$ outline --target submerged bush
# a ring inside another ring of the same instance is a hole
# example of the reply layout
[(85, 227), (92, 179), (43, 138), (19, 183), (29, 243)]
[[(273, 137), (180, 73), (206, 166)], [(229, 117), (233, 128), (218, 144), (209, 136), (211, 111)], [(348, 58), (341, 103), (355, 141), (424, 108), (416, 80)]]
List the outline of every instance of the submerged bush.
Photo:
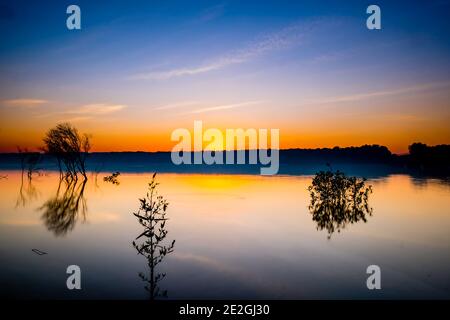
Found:
[(109, 182), (116, 185), (119, 185), (120, 183), (118, 179), (118, 177), (120, 174), (120, 172), (115, 172), (110, 175), (111, 176), (106, 176), (102, 179), (106, 182)]
[(45, 145), (42, 150), (56, 158), (61, 175), (65, 172), (66, 177), (69, 176), (76, 179), (77, 174), (80, 173), (86, 178), (86, 161), (87, 155), (91, 147), (89, 136), (86, 134), (80, 135), (77, 129), (68, 123), (61, 123), (48, 131), (43, 140)]

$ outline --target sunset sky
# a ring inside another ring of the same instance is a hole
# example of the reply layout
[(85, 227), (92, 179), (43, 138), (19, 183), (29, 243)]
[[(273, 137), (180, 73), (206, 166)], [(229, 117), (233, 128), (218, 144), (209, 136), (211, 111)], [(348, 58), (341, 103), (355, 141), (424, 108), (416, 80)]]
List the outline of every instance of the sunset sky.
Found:
[[(376, 1), (382, 12), (382, 30), (366, 29), (366, 7), (373, 2), (356, 1), (168, 1), (16, 1), (9, 3), (0, 0), (0, 152), (16, 151), (16, 146), (38, 148), (46, 131), (59, 122), (69, 121), (81, 131), (92, 134), (93, 151), (168, 151), (177, 143), (170, 141), (170, 133), (177, 128), (193, 129), (193, 120), (202, 120), (205, 128), (279, 128), (281, 148), (307, 148), (377, 144), (385, 145), (396, 153), (406, 152), (409, 144), (419, 141), (432, 145), (450, 143), (450, 2), (445, 0), (423, 1)], [(72, 3), (81, 7), (81, 30), (67, 30), (66, 25), (66, 9)]]

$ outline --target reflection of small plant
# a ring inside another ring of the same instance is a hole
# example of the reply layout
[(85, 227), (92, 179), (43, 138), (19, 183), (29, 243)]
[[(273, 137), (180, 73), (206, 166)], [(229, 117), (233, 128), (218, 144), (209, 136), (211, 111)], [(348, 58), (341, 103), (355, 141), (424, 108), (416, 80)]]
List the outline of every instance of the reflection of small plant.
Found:
[(20, 160), (22, 173), (22, 177), (26, 170), (28, 179), (32, 179), (33, 174), (35, 173), (39, 173), (38, 163), (39, 164), (41, 160), (41, 154), (36, 152), (29, 152), (27, 148), (21, 149), (23, 148), (17, 147), (18, 152)]
[(120, 174), (120, 172), (114, 172), (110, 176), (106, 176), (102, 179), (106, 182), (109, 182), (116, 185), (119, 185), (120, 183), (117, 178)]
[[(29, 152), (27, 148), (22, 148), (18, 146), (17, 149), (20, 161), (21, 169), (21, 183), (19, 192), (19, 196), (16, 202), (16, 208), (20, 206), (25, 206), (29, 202), (37, 198), (38, 194), (37, 189), (33, 186), (32, 181), (34, 174), (40, 174), (38, 166), (41, 160), (41, 154), (36, 152)], [(24, 179), (25, 171), (27, 178), (27, 183), (25, 187)]]
[(24, 207), (29, 203), (37, 199), (39, 195), (39, 193), (33, 183), (33, 178), (28, 178), (24, 183), (23, 174), (22, 176), (21, 183), (19, 191), (19, 195), (15, 206), (16, 208), (20, 207)]
[(328, 238), (330, 238), (332, 233), (343, 228), (349, 223), (354, 223), (362, 220), (366, 223), (366, 215), (372, 216), (372, 209), (368, 203), (369, 195), (372, 191), (372, 187), (365, 184), (366, 179), (354, 177), (348, 177), (343, 173), (339, 171), (334, 172), (330, 171), (321, 171), (313, 178), (312, 183), (308, 188), (311, 198), (309, 209), (313, 215), (313, 219), (317, 224), (319, 230), (326, 229), (328, 232)]
[[(145, 287), (150, 293), (150, 298), (153, 299), (159, 297), (167, 297), (167, 290), (161, 292), (157, 284), (165, 277), (166, 273), (155, 273), (156, 266), (161, 263), (165, 256), (174, 250), (175, 239), (168, 245), (162, 244), (169, 232), (164, 228), (167, 220), (166, 213), (168, 202), (163, 197), (157, 194), (156, 188), (158, 185), (155, 180), (156, 172), (148, 186), (148, 191), (145, 198), (139, 199), (140, 203), (140, 207), (137, 213), (132, 213), (137, 217), (140, 224), (144, 227), (144, 231), (132, 243), (134, 248), (143, 256), (147, 259), (150, 270), (150, 276), (148, 277), (143, 273), (138, 274), (142, 280), (148, 283)], [(136, 242), (143, 237), (145, 238), (140, 242)]]
[(95, 166), (94, 170), (92, 170), (92, 174), (94, 177), (95, 185), (98, 189), (98, 175), (101, 171), (104, 165), (104, 164), (102, 161), (101, 163)]

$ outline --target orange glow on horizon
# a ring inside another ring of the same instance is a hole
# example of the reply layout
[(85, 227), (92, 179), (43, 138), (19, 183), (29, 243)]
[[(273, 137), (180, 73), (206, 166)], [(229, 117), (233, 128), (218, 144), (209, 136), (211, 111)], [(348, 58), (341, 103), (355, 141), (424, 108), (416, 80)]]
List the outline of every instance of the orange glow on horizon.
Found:
[[(248, 128), (263, 129), (279, 128), (280, 138), (280, 149), (301, 148), (332, 148), (336, 146), (343, 147), (377, 144), (388, 147), (391, 152), (399, 154), (408, 153), (408, 146), (415, 142), (421, 142), (429, 145), (450, 144), (450, 129), (447, 124), (446, 117), (428, 122), (421, 126), (407, 123), (392, 125), (386, 122), (373, 122), (368, 125), (364, 122), (354, 124), (348, 119), (344, 121), (338, 121), (324, 120), (316, 123), (305, 121), (301, 123), (282, 121), (270, 121), (254, 120), (249, 123), (246, 119), (234, 118), (226, 116), (220, 118), (216, 117), (204, 120), (203, 131), (210, 128), (216, 128), (220, 130), (225, 138), (226, 129)], [(193, 139), (193, 119), (158, 121), (150, 126), (140, 119), (125, 119), (121, 121), (117, 118), (114, 122), (101, 120), (83, 123), (72, 123), (80, 132), (91, 134), (92, 152), (142, 151), (146, 152), (169, 151), (179, 142), (170, 140), (172, 131), (178, 128), (185, 128), (189, 130)], [(40, 124), (26, 120), (12, 119), (6, 124), (3, 119), (0, 128), (0, 152), (17, 152), (17, 146), (35, 151), (43, 145), (42, 139), (48, 129), (54, 126), (55, 122), (48, 119)], [(204, 142), (204, 148), (209, 143)], [(267, 134), (270, 138), (270, 129)]]

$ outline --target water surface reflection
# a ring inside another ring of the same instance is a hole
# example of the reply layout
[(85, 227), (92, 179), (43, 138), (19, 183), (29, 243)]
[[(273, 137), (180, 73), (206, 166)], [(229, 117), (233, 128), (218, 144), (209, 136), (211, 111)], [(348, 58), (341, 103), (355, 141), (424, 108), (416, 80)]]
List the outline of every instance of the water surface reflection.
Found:
[(317, 229), (320, 230), (326, 229), (328, 233), (328, 240), (335, 231), (339, 232), (349, 224), (353, 224), (359, 221), (367, 222), (366, 217), (372, 215), (373, 210), (369, 205), (369, 196), (372, 192), (372, 185), (366, 185), (366, 179), (362, 178), (346, 176), (343, 172), (337, 171), (321, 171), (315, 175), (308, 189), (311, 199), (309, 209), (312, 215), (313, 219), (317, 224)]
[(87, 181), (87, 178), (77, 179), (70, 178), (65, 180), (60, 177), (56, 194), (45, 202), (38, 210), (43, 211), (42, 218), (47, 229), (52, 232), (56, 236), (64, 236), (75, 227), (77, 221), (80, 217), (84, 222), (86, 219), (87, 207), (87, 203), (84, 197), (84, 193)]
[[(410, 176), (400, 175), (367, 181), (375, 190), (370, 196), (370, 206), (375, 212), (366, 223), (355, 223), (343, 233), (334, 232), (331, 240), (318, 230), (308, 206), (312, 198), (307, 188), (313, 183), (310, 176), (289, 176), (267, 177), (244, 175), (158, 174), (158, 191), (170, 204), (168, 220), (164, 228), (170, 227), (167, 244), (176, 239), (176, 250), (167, 255), (154, 273), (169, 274), (161, 283), (160, 294), (167, 289), (170, 299), (189, 298), (311, 299), (326, 298), (450, 298), (450, 187), (433, 179), (417, 186)], [(137, 204), (137, 197), (145, 192), (152, 177), (150, 173), (139, 174), (121, 173), (119, 186), (100, 180), (97, 188), (94, 180), (59, 183), (58, 172), (47, 172), (31, 181), (40, 196), (24, 206), (15, 207), (21, 183), (20, 171), (2, 171), (0, 175), (9, 177), (0, 180), (0, 256), (3, 262), (0, 266), (0, 296), (23, 298), (149, 299), (149, 293), (142, 289), (142, 279), (135, 275), (143, 271), (143, 259), (129, 243), (146, 230), (131, 213)], [(65, 289), (66, 267), (71, 264), (80, 265), (83, 276), (83, 290), (75, 292)], [(376, 292), (370, 291), (365, 287), (367, 265), (380, 265), (383, 275), (383, 290)], [(65, 237), (55, 236), (55, 230), (66, 230)], [(40, 256), (32, 252), (34, 247), (48, 254)], [(72, 209), (62, 214), (63, 207)], [(144, 273), (150, 279), (150, 269)], [(89, 206), (89, 214), (82, 211)], [(145, 235), (138, 240), (149, 240)]]

